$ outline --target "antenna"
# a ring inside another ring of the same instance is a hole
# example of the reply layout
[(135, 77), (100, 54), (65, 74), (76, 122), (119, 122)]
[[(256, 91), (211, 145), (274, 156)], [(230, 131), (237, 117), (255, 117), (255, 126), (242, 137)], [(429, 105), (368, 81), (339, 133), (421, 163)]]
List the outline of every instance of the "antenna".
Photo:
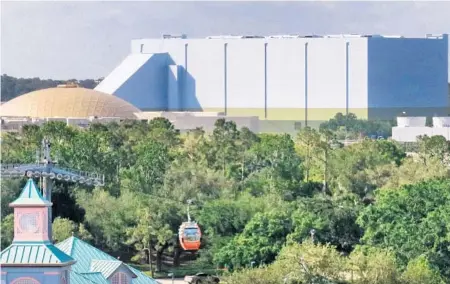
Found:
[(192, 204), (192, 200), (190, 199), (188, 199), (187, 202), (188, 206), (187, 204), (187, 210), (188, 222), (191, 222), (190, 214), (189, 210), (189, 206)]
[[(51, 160), (51, 145), (50, 140), (45, 136), (41, 143), (41, 151), (36, 150), (36, 164), (1, 164), (0, 175), (3, 178), (19, 178), (23, 177), (34, 178), (42, 178), (42, 186), (43, 197), (47, 200), (51, 202), (51, 195), (53, 184), (52, 180), (54, 179), (62, 181), (99, 186), (104, 186), (104, 176), (94, 172), (86, 172), (68, 168), (56, 167), (56, 163)], [(50, 207), (48, 212), (49, 216), (49, 222), (51, 222), (52, 218), (51, 216), (52, 212)], [(51, 240), (51, 230), (49, 229), (49, 236)], [(49, 223), (49, 228), (52, 226)]]

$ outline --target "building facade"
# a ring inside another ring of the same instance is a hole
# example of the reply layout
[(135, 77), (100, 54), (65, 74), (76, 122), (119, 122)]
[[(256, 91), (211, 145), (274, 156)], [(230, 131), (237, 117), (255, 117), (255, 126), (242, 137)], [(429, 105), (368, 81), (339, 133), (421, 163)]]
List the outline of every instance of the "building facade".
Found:
[(52, 203), (43, 198), (32, 179), (29, 179), (18, 199), (17, 199), (9, 205), (14, 208), (14, 238), (11, 245), (1, 252), (1, 277), (2, 283), (15, 284), (63, 284), (70, 283), (70, 268), (76, 261), (71, 257), (53, 245), (51, 241), (51, 226), (49, 210), (51, 210)]
[(247, 116), (257, 116), (266, 127), (281, 128), (283, 124), (296, 125), (313, 125), (330, 118), (338, 112), (356, 114), (359, 118), (376, 119), (392, 119), (403, 112), (413, 115), (431, 116), (448, 114), (448, 36), (444, 35), (415, 38), (394, 37), (370, 35), (339, 35), (335, 36), (224, 36), (195, 39), (167, 36), (161, 39), (134, 39), (131, 44), (131, 54), (98, 85), (96, 90), (117, 96), (146, 111), (150, 110), (223, 112), (228, 115)]
[(9, 205), (14, 208), (14, 238), (12, 244), (1, 252), (0, 256), (1, 284), (157, 284), (157, 282), (138, 270), (73, 236), (56, 245), (52, 243), (51, 216), (50, 212), (52, 203), (42, 196), (34, 181), (30, 177), (18, 199)]
[(427, 126), (426, 121), (426, 117), (397, 117), (397, 126), (392, 128), (392, 139), (399, 142), (417, 142), (419, 136), (426, 136), (430, 137), (435, 136), (442, 136), (448, 141), (450, 141), (450, 117), (433, 117), (432, 122), (432, 126)]

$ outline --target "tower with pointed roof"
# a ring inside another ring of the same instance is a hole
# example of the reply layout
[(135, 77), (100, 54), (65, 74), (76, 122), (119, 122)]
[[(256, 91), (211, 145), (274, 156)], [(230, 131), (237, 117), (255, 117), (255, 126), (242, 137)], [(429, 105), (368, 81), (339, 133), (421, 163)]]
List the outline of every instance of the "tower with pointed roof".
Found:
[(52, 203), (42, 197), (33, 180), (29, 179), (18, 198), (9, 205), (14, 208), (14, 238), (11, 245), (1, 252), (0, 258), (1, 272), (1, 279), (2, 283), (15, 284), (63, 284), (70, 283), (70, 268), (76, 262), (73, 258), (54, 246), (51, 240), (51, 223), (49, 213)]

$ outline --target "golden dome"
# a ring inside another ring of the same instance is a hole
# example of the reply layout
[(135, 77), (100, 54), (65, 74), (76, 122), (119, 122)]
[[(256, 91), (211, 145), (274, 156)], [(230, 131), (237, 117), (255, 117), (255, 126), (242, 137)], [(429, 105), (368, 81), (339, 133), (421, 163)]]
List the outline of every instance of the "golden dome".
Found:
[(60, 85), (59, 87), (34, 91), (20, 96), (2, 104), (0, 108), (0, 115), (4, 117), (10, 116), (15, 117), (49, 118), (53, 117), (72, 118), (86, 118), (94, 116), (101, 117), (110, 117), (135, 118), (134, 112), (140, 112), (140, 110), (134, 106), (118, 97), (90, 89), (82, 88), (72, 85)]

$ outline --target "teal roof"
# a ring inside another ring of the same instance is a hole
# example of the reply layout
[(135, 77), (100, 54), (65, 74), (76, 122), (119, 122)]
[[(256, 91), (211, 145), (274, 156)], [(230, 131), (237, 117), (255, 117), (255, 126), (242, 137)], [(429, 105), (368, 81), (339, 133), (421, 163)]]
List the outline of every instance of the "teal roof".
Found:
[(109, 278), (123, 263), (122, 261), (114, 260), (92, 260), (91, 263), (90, 271), (95, 272), (100, 272), (105, 278)]
[(72, 271), (70, 271), (70, 283), (73, 284), (93, 284), (106, 283), (104, 282), (96, 282), (87, 277), (82, 274)]
[(97, 284), (109, 284), (109, 281), (103, 276), (101, 272), (91, 272), (87, 273), (79, 273), (86, 278), (87, 278)]
[(74, 261), (74, 259), (50, 243), (14, 243), (1, 252), (1, 264), (14, 265), (19, 265), (32, 264), (36, 265), (53, 264), (53, 265), (69, 263)]
[(27, 182), (22, 191), (19, 197), (14, 202), (10, 203), (10, 206), (31, 205), (46, 206), (50, 206), (53, 204), (52, 203), (45, 199), (37, 188), (33, 180), (34, 179), (29, 178)]
[[(109, 261), (113, 261), (117, 262), (117, 259), (100, 250), (77, 238), (72, 236), (60, 243), (56, 244), (56, 248), (57, 247), (75, 259), (76, 263), (72, 266), (72, 270), (78, 273), (84, 273), (91, 272), (91, 265), (96, 262), (98, 263), (96, 265), (100, 264), (101, 260)], [(132, 284), (157, 284), (157, 282), (153, 279), (136, 269), (127, 265), (128, 264), (122, 263), (125, 267), (131, 270), (137, 277), (132, 279)]]

